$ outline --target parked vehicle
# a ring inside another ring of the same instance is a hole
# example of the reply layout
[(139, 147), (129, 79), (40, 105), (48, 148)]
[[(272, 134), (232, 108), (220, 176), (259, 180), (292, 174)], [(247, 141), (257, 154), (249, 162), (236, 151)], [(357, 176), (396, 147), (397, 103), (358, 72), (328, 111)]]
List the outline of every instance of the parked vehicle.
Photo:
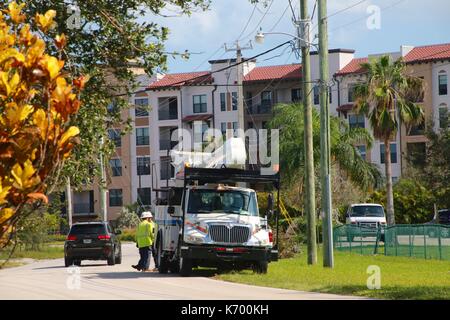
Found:
[(384, 229), (386, 226), (386, 218), (383, 206), (379, 204), (367, 203), (362, 203), (358, 204), (351, 204), (348, 208), (346, 215), (346, 224), (350, 226), (358, 227), (360, 228), (349, 228), (348, 235), (348, 241), (352, 242), (355, 236), (370, 237), (377, 236), (380, 232), (380, 240), (384, 242)]
[[(176, 186), (153, 190), (157, 192), (157, 204), (154, 208), (157, 226), (155, 246), (158, 268), (160, 273), (179, 272), (181, 276), (189, 276), (194, 267), (214, 267), (220, 269), (242, 269), (251, 268), (258, 273), (267, 273), (269, 262), (278, 259), (278, 244), (268, 223), (269, 216), (274, 215), (278, 226), (278, 210), (273, 210), (274, 202), (272, 194), (268, 197), (268, 212), (259, 212), (257, 194), (254, 189), (240, 186), (240, 184), (273, 186), (279, 193), (279, 172), (272, 175), (263, 175), (260, 170), (250, 170), (222, 167), (214, 154), (210, 160), (209, 165), (220, 168), (204, 167), (193, 167), (188, 164), (183, 164), (175, 178)], [(158, 197), (162, 193), (164, 197)]]
[(437, 230), (439, 229), (442, 237), (447, 238), (445, 237), (450, 237), (450, 209), (441, 209), (436, 212), (432, 220), (426, 224), (438, 225), (447, 226), (444, 228), (428, 228), (428, 236), (434, 238), (438, 236)]
[(119, 229), (115, 233), (109, 223), (105, 222), (83, 222), (73, 224), (65, 242), (64, 251), (65, 266), (67, 267), (73, 264), (79, 266), (81, 265), (81, 260), (107, 260), (108, 265), (120, 264), (122, 259), (121, 243), (117, 235), (121, 234)]

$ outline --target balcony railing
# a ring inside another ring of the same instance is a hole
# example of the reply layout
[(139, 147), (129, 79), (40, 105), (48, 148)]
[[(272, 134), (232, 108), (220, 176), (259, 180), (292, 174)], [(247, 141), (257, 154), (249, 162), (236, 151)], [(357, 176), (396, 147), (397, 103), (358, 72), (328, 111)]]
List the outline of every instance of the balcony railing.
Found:
[(272, 112), (273, 108), (273, 103), (263, 103), (265, 104), (253, 105), (248, 107), (247, 110), (249, 114), (268, 114)]

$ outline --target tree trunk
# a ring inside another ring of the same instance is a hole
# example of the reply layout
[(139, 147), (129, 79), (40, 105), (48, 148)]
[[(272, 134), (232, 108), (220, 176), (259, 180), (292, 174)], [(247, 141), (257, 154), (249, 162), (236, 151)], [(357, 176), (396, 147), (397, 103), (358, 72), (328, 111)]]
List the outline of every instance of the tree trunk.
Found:
[(387, 221), (388, 225), (394, 225), (395, 223), (394, 209), (393, 196), (392, 175), (391, 160), (390, 143), (389, 139), (385, 139), (385, 164), (386, 186), (386, 191), (387, 217)]

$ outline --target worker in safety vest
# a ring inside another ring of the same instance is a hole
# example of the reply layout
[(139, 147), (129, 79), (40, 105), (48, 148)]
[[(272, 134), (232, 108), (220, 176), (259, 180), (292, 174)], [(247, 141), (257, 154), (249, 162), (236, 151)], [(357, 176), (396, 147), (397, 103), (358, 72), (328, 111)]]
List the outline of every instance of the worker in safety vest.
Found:
[(138, 226), (136, 234), (136, 242), (139, 249), (140, 259), (137, 265), (132, 265), (133, 268), (144, 272), (149, 271), (151, 249), (154, 239), (154, 233), (155, 227), (153, 221), (153, 214), (149, 211), (144, 211), (141, 216), (141, 220), (142, 220)]

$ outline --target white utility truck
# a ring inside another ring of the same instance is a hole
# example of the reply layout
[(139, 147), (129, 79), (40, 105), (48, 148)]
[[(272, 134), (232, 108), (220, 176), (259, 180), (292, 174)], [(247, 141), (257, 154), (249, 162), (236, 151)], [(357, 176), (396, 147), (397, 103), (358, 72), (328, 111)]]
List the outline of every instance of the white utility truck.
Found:
[[(222, 148), (211, 154), (171, 151), (172, 160), (181, 156), (184, 161), (172, 161), (176, 165), (175, 186), (156, 189), (157, 199), (154, 209), (157, 226), (154, 246), (159, 273), (179, 273), (183, 276), (189, 276), (194, 267), (214, 267), (222, 270), (251, 268), (257, 273), (266, 273), (269, 262), (278, 259), (278, 241), (274, 239), (272, 230), (267, 222), (272, 215), (278, 230), (279, 210), (273, 210), (274, 200), (272, 193), (268, 195), (267, 212), (260, 212), (256, 190), (249, 187), (267, 188), (274, 187), (279, 198), (279, 173), (264, 175), (258, 170), (244, 170), (225, 163), (233, 163), (233, 158), (242, 158), (242, 147), (239, 141), (233, 139), (227, 144), (229, 152), (226, 160)], [(201, 161), (196, 161), (199, 157), (203, 157)], [(162, 193), (164, 197), (157, 195)]]

